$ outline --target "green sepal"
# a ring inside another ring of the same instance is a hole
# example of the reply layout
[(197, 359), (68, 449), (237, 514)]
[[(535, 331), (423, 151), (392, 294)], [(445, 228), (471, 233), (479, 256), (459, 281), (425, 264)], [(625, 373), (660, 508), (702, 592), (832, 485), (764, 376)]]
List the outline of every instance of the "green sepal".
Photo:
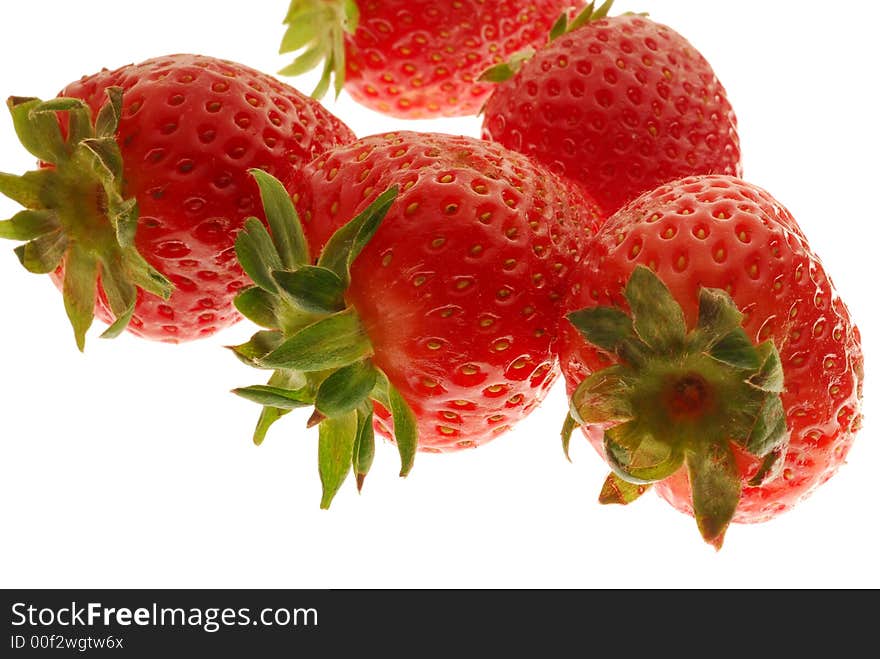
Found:
[(119, 262), (120, 272), (124, 272), (130, 283), (155, 296), (165, 300), (169, 299), (175, 287), (167, 278), (154, 268), (134, 249), (128, 249), (123, 251)]
[(397, 389), (392, 384), (384, 373), (378, 370), (379, 376), (373, 397), (380, 402), (391, 414), (394, 428), (394, 438), (397, 445), (401, 461), (400, 477), (407, 477), (413, 466), (418, 444), (418, 430), (416, 417), (412, 409)]
[(234, 305), (241, 314), (259, 326), (269, 329), (278, 329), (278, 322), (276, 314), (275, 297), (264, 289), (256, 286), (243, 289), (234, 299)]
[(131, 247), (134, 243), (139, 215), (136, 199), (124, 199), (121, 193), (124, 163), (118, 144), (112, 136), (92, 139), (83, 139), (78, 146), (91, 155), (103, 186), (107, 201), (106, 215), (115, 231), (117, 242), (123, 248)]
[(779, 353), (774, 343), (769, 340), (760, 344), (757, 349), (760, 365), (755, 374), (748, 379), (748, 383), (753, 387), (759, 390), (770, 393), (782, 393), (784, 389), (784, 374)]
[(73, 328), (77, 345), (80, 351), (84, 350), (86, 333), (93, 323), (97, 289), (98, 264), (93, 255), (78, 246), (74, 245), (67, 253), (65, 265), (63, 285), (63, 296), (66, 312)]
[(33, 274), (48, 274), (54, 272), (61, 264), (69, 243), (66, 233), (60, 229), (42, 235), (31, 241), (14, 249), (23, 267)]
[(777, 449), (788, 441), (788, 432), (784, 409), (779, 395), (768, 394), (764, 400), (752, 431), (745, 444), (746, 449), (755, 456), (764, 457)]
[(575, 429), (579, 426), (578, 422), (570, 412), (566, 417), (561, 432), (562, 446), (564, 454), (567, 460), (571, 462), (570, 452), (569, 452), (572, 435)]
[(398, 194), (400, 188), (395, 184), (381, 194), (362, 212), (335, 232), (326, 245), (318, 261), (318, 266), (328, 269), (336, 273), (346, 288), (350, 282), (350, 266), (370, 240), (378, 229)]
[(88, 105), (83, 102), (78, 107), (74, 107), (67, 111), (67, 143), (72, 146), (77, 144), (83, 140), (93, 137), (95, 133), (92, 120), (92, 114)]
[(342, 311), (326, 317), (302, 329), (259, 360), (263, 367), (292, 369), (306, 372), (327, 370), (341, 367), (372, 354), (372, 347), (356, 312), (352, 306)]
[(553, 24), (549, 33), (549, 41), (552, 41), (566, 33), (568, 28), (568, 12), (563, 12)]
[(54, 115), (44, 112), (35, 113), (32, 111), (43, 103), (40, 99), (34, 98), (10, 97), (7, 101), (7, 106), (12, 117), (14, 128), (21, 144), (26, 150), (39, 159), (45, 162), (55, 164), (67, 158), (67, 149), (57, 120)]
[[(344, 87), (346, 71), (345, 48), (343, 39), (337, 39), (332, 42), (331, 51), (331, 56), (325, 65), (328, 70), (332, 68), (333, 84), (336, 99)], [(324, 90), (317, 98), (321, 98), (327, 92)]]
[(621, 366), (614, 366), (599, 371), (588, 377), (577, 387), (570, 401), (570, 413), (580, 425), (604, 423), (623, 423), (633, 418), (633, 412), (629, 399), (631, 377), (628, 368)]
[(603, 505), (609, 505), (613, 504), (622, 505), (627, 505), (637, 499), (648, 490), (652, 486), (649, 484), (634, 484), (623, 479), (614, 473), (610, 473), (603, 485), (599, 497), (599, 503)]
[(276, 271), (272, 273), (276, 283), (283, 292), (302, 310), (313, 313), (335, 313), (345, 308), (344, 294), (346, 286), (336, 273), (326, 268), (318, 266), (304, 266), (293, 271)]
[(107, 259), (101, 261), (101, 284), (113, 313), (116, 319), (105, 332), (101, 334), (101, 338), (109, 339), (118, 337), (127, 326), (133, 315), (137, 299), (137, 289), (128, 276), (120, 262), (112, 259)]
[(38, 210), (47, 208), (43, 195), (57, 183), (58, 175), (53, 169), (40, 169), (27, 172), (20, 176), (0, 172), (0, 193), (28, 209)]
[(594, 2), (590, 2), (571, 22), (568, 26), (566, 31), (570, 33), (587, 24), (587, 23), (605, 18), (608, 14), (613, 4), (614, 0), (606, 0), (600, 7), (596, 8)]
[(699, 308), (697, 328), (700, 330), (699, 335), (703, 344), (702, 348), (708, 350), (724, 337), (740, 327), (744, 316), (738, 309), (729, 294), (721, 289), (713, 289), (701, 288), (699, 295)]
[(127, 327), (133, 316), (135, 308), (134, 304), (133, 304), (118, 314), (116, 314), (116, 319), (99, 337), (103, 339), (111, 339), (119, 337)]
[(31, 115), (42, 113), (52, 114), (58, 112), (68, 112), (76, 110), (86, 109), (89, 107), (79, 98), (57, 97), (40, 103), (32, 107), (30, 110)]
[(376, 369), (366, 359), (338, 369), (332, 373), (320, 384), (314, 401), (315, 409), (326, 417), (331, 417), (343, 415), (360, 406), (367, 398), (374, 387), (377, 377)]
[(9, 220), (0, 221), (0, 238), (22, 241), (28, 241), (61, 229), (56, 213), (50, 210), (26, 210), (18, 213)]
[(604, 449), (609, 464), (614, 472), (624, 480), (636, 484), (648, 484), (662, 480), (674, 474), (683, 465), (684, 453), (680, 445), (668, 443), (634, 421), (630, 421), (606, 430), (604, 436)]
[(140, 212), (134, 199), (126, 199), (118, 201), (120, 203), (111, 203), (108, 209), (108, 214), (113, 225), (116, 229), (116, 239), (122, 247), (131, 247), (134, 243), (134, 238), (137, 233), (137, 223)]
[(718, 361), (740, 369), (749, 370), (757, 369), (761, 365), (761, 361), (758, 352), (742, 328), (737, 328), (729, 333), (712, 346), (709, 352), (710, 356)]
[(250, 173), (255, 179), (259, 188), (266, 219), (272, 233), (272, 239), (284, 269), (291, 269), (309, 263), (309, 251), (299, 217), (292, 201), (283, 185), (275, 178), (260, 169), (251, 169)]
[(482, 82), (502, 83), (514, 77), (522, 67), (524, 63), (531, 59), (535, 55), (536, 51), (533, 47), (526, 47), (510, 56), (509, 60), (502, 62), (487, 69), (479, 76), (478, 80)]
[[(258, 446), (262, 444), (270, 427), (278, 420), (290, 412), (292, 410), (276, 407), (264, 406), (254, 430), (253, 437), (253, 443)], [(289, 392), (297, 390), (304, 390), (310, 383), (300, 375), (284, 371), (275, 371), (269, 379), (268, 386), (280, 389)]]
[(255, 368), (272, 368), (262, 365), (261, 360), (279, 346), (283, 340), (283, 335), (280, 331), (264, 330), (254, 334), (249, 341), (243, 344), (228, 347), (242, 362)]
[(388, 397), (394, 425), (394, 433), (401, 461), (400, 477), (406, 477), (413, 467), (418, 444), (418, 431), (416, 417), (410, 406), (396, 388), (388, 382)]
[(343, 15), (344, 19), (343, 24), (345, 32), (352, 35), (355, 34), (356, 28), (358, 27), (360, 16), (360, 11), (356, 0), (343, 0)]
[(270, 427), (278, 420), (290, 412), (290, 410), (271, 407), (264, 407), (259, 417), (253, 434), (252, 441), (256, 446), (260, 446), (264, 441)]
[(292, 24), (301, 21), (302, 18), (316, 12), (325, 11), (325, 7), (321, 3), (314, 0), (292, 0), (284, 19), (284, 24)]
[[(49, 121), (56, 123), (55, 117), (56, 113), (64, 113), (68, 116), (67, 139), (62, 148), (58, 150), (54, 163), (58, 163), (69, 158), (71, 150), (80, 145), (83, 141), (93, 138), (94, 132), (90, 107), (83, 100), (76, 98), (59, 97), (40, 103), (30, 109), (30, 116), (31, 128), (36, 128), (39, 132), (49, 129), (49, 133), (44, 136), (54, 141), (56, 137), (55, 127), (50, 127)], [(60, 129), (56, 136), (61, 137)]]
[(247, 387), (234, 389), (232, 393), (252, 402), (268, 407), (289, 410), (297, 409), (310, 406), (313, 402), (314, 396), (308, 387), (296, 390), (291, 390), (265, 385), (256, 385)]
[(609, 352), (616, 353), (628, 343), (639, 341), (634, 331), (632, 318), (620, 309), (609, 307), (593, 307), (570, 313), (566, 316), (571, 323), (587, 341)]
[(634, 329), (636, 333), (644, 343), (657, 351), (670, 351), (678, 349), (683, 345), (686, 333), (685, 317), (682, 310), (664, 282), (650, 269), (638, 264), (634, 269), (624, 289), (624, 294), (631, 309)]
[(290, 24), (282, 39), (279, 49), (279, 54), (284, 54), (297, 51), (309, 44), (314, 38), (316, 30), (316, 20), (322, 9), (316, 9), (313, 11), (302, 12), (293, 16), (288, 15), (286, 22)]
[(108, 215), (116, 230), (116, 235), (118, 243), (124, 248), (133, 246), (138, 226), (139, 210), (136, 201), (132, 199), (123, 200), (122, 198), (111, 201), (108, 207)]
[(322, 73), (316, 85), (310, 95), (312, 98), (319, 99), (325, 96), (330, 87), (332, 74), (334, 69), (334, 62), (332, 57), (327, 57), (324, 61)]
[(784, 454), (784, 450), (776, 450), (767, 454), (762, 461), (755, 475), (748, 481), (748, 485), (752, 487), (757, 487), (761, 486), (774, 470)]
[(281, 42), (280, 53), (301, 51), (293, 62), (279, 71), (279, 75), (296, 76), (308, 72), (323, 62), (323, 71), (313, 94), (314, 98), (321, 98), (329, 89), (332, 78), (337, 97), (344, 85), (346, 68), (345, 49), (345, 34), (354, 34), (359, 20), (359, 10), (355, 0), (292, 0), (284, 21), (288, 27)]
[(358, 413), (355, 409), (346, 414), (336, 417), (327, 418), (319, 424), (319, 471), (322, 487), (321, 509), (328, 509), (334, 497), (351, 470), (354, 445), (358, 435)]
[(238, 234), (235, 243), (235, 249), (238, 260), (243, 270), (253, 281), (256, 285), (271, 293), (277, 293), (277, 287), (271, 273), (282, 268), (281, 258), (266, 227), (255, 216), (247, 219), (243, 228)]
[(119, 87), (110, 87), (106, 89), (107, 101), (100, 109), (95, 121), (95, 134), (97, 138), (115, 137), (118, 129), (122, 111), (123, 90)]
[(371, 403), (367, 403), (358, 408), (358, 430), (352, 457), (352, 467), (356, 477), (358, 492), (362, 490), (365, 479), (373, 463), (375, 451), (375, 437), (373, 425), (373, 411)]
[(293, 77), (301, 75), (313, 69), (326, 58), (327, 52), (322, 46), (318, 45), (306, 50), (301, 54), (290, 64), (278, 71), (278, 75)]
[(94, 157), (96, 166), (100, 169), (103, 174), (113, 182), (119, 181), (122, 177), (123, 173), (123, 163), (122, 156), (117, 143), (113, 137), (105, 137), (101, 138), (93, 138), (85, 139), (80, 142), (80, 146), (87, 150)]
[(741, 496), (742, 483), (733, 452), (727, 442), (707, 442), (695, 441), (686, 452), (686, 461), (692, 493), (695, 518), (701, 534), (706, 542), (714, 546), (717, 550), (721, 548), (727, 528), (732, 520)]

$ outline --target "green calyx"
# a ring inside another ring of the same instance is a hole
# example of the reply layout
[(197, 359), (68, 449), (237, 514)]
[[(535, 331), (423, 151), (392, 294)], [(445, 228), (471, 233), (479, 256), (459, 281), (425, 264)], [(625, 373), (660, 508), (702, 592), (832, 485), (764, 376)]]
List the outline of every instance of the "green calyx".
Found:
[(614, 0), (607, 0), (597, 8), (595, 2), (591, 2), (582, 9), (575, 17), (570, 20), (567, 12), (563, 12), (551, 28), (549, 35), (549, 40), (552, 41), (561, 36), (571, 32), (591, 22), (606, 18), (612, 7)]
[[(563, 35), (571, 32), (591, 22), (606, 18), (615, 0), (607, 0), (598, 7), (594, 1), (585, 6), (577, 15), (570, 19), (568, 11), (563, 12), (552, 26), (548, 36), (548, 43)], [(533, 57), (536, 51), (530, 47), (515, 53), (506, 61), (489, 68), (481, 74), (479, 81), (498, 83), (507, 81), (519, 71), (524, 63)]]
[(524, 63), (528, 61), (534, 56), (537, 51), (530, 46), (512, 54), (508, 60), (495, 65), (487, 69), (479, 76), (478, 80), (482, 82), (502, 83), (514, 77), (522, 67)]
[(344, 40), (346, 34), (353, 34), (357, 27), (359, 19), (359, 10), (355, 0), (292, 0), (284, 22), (287, 28), (279, 50), (280, 54), (300, 52), (293, 62), (279, 71), (280, 76), (299, 76), (323, 64), (322, 76), (311, 95), (319, 100), (326, 94), (332, 81), (337, 98), (344, 86), (346, 66)]
[[(25, 242), (14, 250), (23, 266), (34, 274), (49, 274), (64, 266), (63, 291), (64, 303), (80, 350), (84, 349), (86, 332), (92, 324), (99, 280), (116, 321), (101, 335), (105, 338), (117, 337), (126, 327), (134, 311), (138, 288), (167, 299), (172, 291), (171, 283), (143, 259), (134, 246), (138, 215), (136, 200), (123, 197), (123, 160), (115, 138), (122, 106), (122, 89), (107, 88), (107, 101), (93, 121), (89, 107), (80, 99), (58, 98), (45, 102), (35, 98), (12, 97), (7, 102), (18, 138), (29, 152), (52, 167), (28, 172), (21, 176), (0, 173), (0, 193), (19, 203), (27, 209), (0, 223), (0, 238)], [(58, 118), (59, 113), (67, 114), (67, 137), (63, 136)]]
[(594, 307), (569, 314), (569, 320), (589, 343), (618, 357), (619, 363), (592, 374), (579, 385), (569, 402), (571, 410), (563, 430), (563, 446), (567, 454), (571, 433), (576, 425), (599, 424), (605, 426), (604, 451), (613, 471), (600, 494), (601, 503), (631, 503), (654, 483), (672, 476), (683, 467), (687, 468), (697, 523), (705, 540), (719, 549), (741, 496), (742, 483), (731, 442), (765, 461), (750, 485), (761, 485), (785, 450), (789, 437), (780, 396), (784, 379), (779, 353), (771, 340), (754, 346), (740, 325), (744, 317), (726, 291), (701, 288), (699, 295), (699, 316), (696, 326), (688, 331), (682, 309), (665, 285), (648, 267), (636, 266), (623, 292), (631, 314), (614, 307)]
[(250, 218), (236, 240), (236, 251), (240, 264), (255, 285), (240, 292), (234, 302), (240, 313), (262, 327), (247, 343), (230, 348), (241, 361), (254, 367), (273, 371), (267, 384), (236, 389), (233, 393), (264, 406), (254, 434), (254, 443), (261, 444), (272, 424), (293, 409), (314, 407), (307, 426), (319, 426), (319, 471), (323, 489), (321, 508), (327, 508), (351, 470), (360, 491), (374, 456), (373, 400), (391, 412), (395, 437), (401, 459), (401, 476), (406, 476), (412, 468), (418, 441), (415, 418), (412, 410), (384, 373), (372, 362), (373, 348), (354, 307), (346, 303), (345, 294), (350, 282), (350, 265), (374, 235), (399, 192), (396, 186), (379, 195), (364, 211), (338, 230), (329, 240), (316, 263), (312, 264), (300, 220), (291, 200), (281, 183), (261, 170), (250, 171), (258, 183), (269, 230), (256, 218)]

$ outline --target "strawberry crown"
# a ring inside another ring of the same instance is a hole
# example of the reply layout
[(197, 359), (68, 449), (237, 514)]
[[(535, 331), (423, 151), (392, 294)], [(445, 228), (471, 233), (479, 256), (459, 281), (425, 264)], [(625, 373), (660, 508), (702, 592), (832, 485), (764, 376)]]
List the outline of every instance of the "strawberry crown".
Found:
[(346, 64), (344, 39), (346, 34), (354, 34), (359, 21), (359, 10), (355, 0), (292, 0), (283, 23), (288, 26), (282, 39), (279, 53), (283, 54), (300, 51), (293, 62), (279, 71), (282, 76), (299, 76), (323, 64), (322, 75), (311, 95), (318, 100), (325, 96), (330, 87), (331, 79), (337, 98), (342, 89), (345, 81)]
[[(85, 335), (92, 324), (99, 280), (115, 320), (101, 337), (114, 338), (126, 328), (133, 314), (138, 288), (166, 299), (172, 294), (172, 283), (146, 262), (134, 246), (138, 217), (137, 200), (123, 197), (123, 160), (115, 138), (122, 107), (122, 88), (111, 87), (106, 90), (108, 100), (93, 120), (90, 108), (80, 99), (62, 97), (44, 102), (36, 98), (11, 97), (7, 102), (19, 140), (28, 151), (50, 167), (28, 172), (21, 176), (0, 173), (0, 192), (27, 209), (0, 223), (0, 237), (26, 243), (14, 249), (22, 265), (33, 274), (49, 274), (63, 266), (63, 292), (64, 304), (80, 350), (84, 349)], [(58, 116), (61, 112), (67, 115), (67, 136), (63, 136)]]
[(572, 432), (577, 425), (600, 424), (606, 428), (603, 441), (606, 458), (613, 471), (603, 486), (599, 502), (628, 504), (643, 494), (651, 484), (667, 479), (685, 465), (691, 486), (694, 512), (701, 533), (706, 541), (719, 549), (741, 497), (742, 480), (730, 442), (764, 461), (748, 485), (757, 487), (772, 475), (786, 449), (789, 438), (781, 397), (784, 375), (778, 351), (771, 339), (754, 346), (741, 326), (743, 315), (724, 290), (702, 288), (699, 293), (699, 314), (696, 326), (688, 332), (683, 311), (661, 279), (647, 267), (639, 265), (634, 270), (623, 292), (631, 314), (615, 307), (594, 307), (572, 313), (567, 317), (587, 342), (618, 357), (619, 363), (591, 374), (575, 390), (562, 434), (566, 457)]
[[(550, 29), (548, 36), (548, 44), (563, 35), (570, 33), (591, 22), (600, 20), (607, 17), (613, 5), (614, 0), (607, 0), (597, 8), (595, 1), (588, 3), (581, 12), (570, 18), (568, 11), (563, 12)], [(480, 77), (480, 81), (499, 83), (509, 80), (521, 69), (522, 65), (533, 57), (537, 51), (533, 48), (529, 47), (512, 54), (508, 61), (500, 63), (487, 69)], [(626, 12), (622, 15), (631, 15), (633, 12)], [(648, 15), (642, 13), (638, 15)]]
[(315, 265), (311, 263), (303, 229), (291, 199), (279, 181), (261, 170), (250, 170), (258, 184), (270, 231), (257, 218), (250, 218), (236, 240), (236, 252), (240, 263), (255, 285), (240, 292), (234, 303), (242, 314), (263, 328), (246, 343), (230, 348), (240, 360), (253, 367), (273, 371), (267, 384), (236, 389), (233, 393), (264, 406), (254, 433), (254, 442), (261, 445), (271, 424), (295, 408), (314, 407), (306, 426), (319, 428), (319, 472), (323, 489), (321, 508), (327, 508), (351, 470), (355, 472), (359, 492), (374, 458), (373, 401), (391, 412), (395, 438), (401, 458), (401, 477), (407, 476), (413, 465), (418, 440), (414, 413), (395, 387), (372, 361), (373, 348), (354, 307), (346, 303), (345, 292), (350, 283), (350, 266), (375, 233), (398, 194), (397, 185), (380, 195), (360, 214), (338, 230), (327, 243)]

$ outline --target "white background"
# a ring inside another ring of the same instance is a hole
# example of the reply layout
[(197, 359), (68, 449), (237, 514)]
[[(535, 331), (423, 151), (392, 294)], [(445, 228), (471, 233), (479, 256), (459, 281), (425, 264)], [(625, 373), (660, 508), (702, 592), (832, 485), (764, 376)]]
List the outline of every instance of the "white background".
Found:
[[(845, 467), (809, 501), (770, 524), (733, 527), (719, 555), (701, 542), (694, 523), (651, 494), (627, 509), (600, 507), (595, 501), (606, 470), (582, 438), (574, 440), (574, 465), (563, 459), (556, 431), (566, 410), (561, 388), (513, 432), (476, 451), (447, 456), (419, 455), (414, 470), (405, 482), (396, 477), (396, 449), (383, 443), (361, 498), (348, 480), (330, 512), (320, 511), (315, 431), (305, 431), (305, 415), (292, 414), (276, 425), (261, 449), (249, 442), (258, 407), (228, 394), (234, 386), (260, 383), (262, 375), (239, 364), (221, 345), (243, 342), (253, 330), (245, 321), (211, 340), (175, 347), (125, 337), (109, 343), (91, 335), (85, 356), (77, 353), (58, 293), (48, 281), (21, 270), (9, 244), (0, 246), (0, 587), (880, 587), (877, 474), (880, 456), (872, 375), (880, 320), (874, 271), (880, 211), (876, 198), (880, 133), (877, 126), (875, 33), (880, 14), (875, 3), (740, 0), (736, 3), (675, 0), (618, 1), (617, 11), (645, 11), (686, 35), (712, 62), (739, 115), (747, 178), (767, 188), (794, 212), (862, 329), (867, 363), (865, 424)], [(248, 2), (153, 0), (148, 3), (35, 1), (3, 4), (0, 14), (0, 94), (51, 97), (68, 82), (96, 70), (176, 52), (195, 52), (232, 59), (272, 73), (287, 62), (275, 53), (287, 0)], [(401, 127), (479, 136), (478, 118), (407, 124), (366, 111), (344, 96), (332, 107), (360, 136)], [(33, 167), (32, 159), (16, 142), (6, 112), (0, 118), (0, 170), (19, 173)], [(0, 197), (0, 217), (13, 215), (16, 205)]]

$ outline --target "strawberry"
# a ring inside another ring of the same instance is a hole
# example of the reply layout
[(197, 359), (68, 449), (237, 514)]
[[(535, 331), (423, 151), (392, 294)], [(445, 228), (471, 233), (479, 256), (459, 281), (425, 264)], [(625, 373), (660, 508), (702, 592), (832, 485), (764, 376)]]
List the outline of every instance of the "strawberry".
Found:
[(31, 241), (16, 250), (25, 268), (35, 273), (50, 273), (62, 292), (80, 350), (94, 314), (112, 326), (104, 336), (115, 336), (126, 327), (139, 336), (174, 343), (208, 336), (240, 319), (231, 302), (246, 280), (234, 257), (233, 242), (246, 217), (259, 212), (257, 189), (246, 170), (256, 165), (284, 179), (325, 149), (355, 139), (350, 130), (318, 104), (292, 88), (242, 65), (202, 56), (174, 55), (91, 75), (65, 87), (60, 98), (44, 103), (38, 99), (12, 98), (8, 104), (22, 144), (41, 161), (41, 169), (20, 177), (0, 173), (0, 192), (29, 208), (0, 226), (0, 237)]
[(401, 118), (427, 118), (477, 114), (493, 86), (477, 80), (484, 70), (522, 49), (544, 43), (550, 26), (563, 9), (581, 3), (570, 0), (534, 0), (524, 3), (507, 0), (456, 0), (445, 4), (427, 0), (292, 0), (285, 22), (289, 26), (282, 42), (281, 53), (304, 50), (293, 63), (280, 72), (285, 75), (298, 75), (324, 61), (324, 72), (315, 94), (321, 97), (327, 90), (333, 75), (337, 94), (344, 87), (356, 101), (374, 110)]
[(845, 459), (859, 425), (863, 362), (859, 334), (847, 310), (789, 212), (765, 191), (733, 177), (716, 175), (681, 179), (640, 197), (609, 219), (586, 251), (568, 302), (570, 324), (560, 335), (560, 361), (572, 398), (572, 411), (564, 433), (566, 449), (570, 430), (578, 423), (614, 469), (599, 499), (607, 503), (629, 503), (652, 483), (672, 506), (695, 516), (705, 541), (720, 547), (729, 522), (760, 522), (789, 509), (832, 476)]
[[(237, 391), (266, 406), (254, 439), (261, 443), (270, 424), (292, 405), (316, 404), (311, 423), (321, 423), (321, 437), (345, 436), (321, 463), (325, 482), (325, 507), (348, 472), (356, 437), (369, 429), (372, 443), (373, 410), (366, 401), (376, 400), (376, 429), (397, 441), (406, 475), (416, 448), (436, 453), (476, 447), (503, 433), (537, 406), (555, 378), (552, 344), (560, 322), (562, 297), (574, 264), (602, 220), (579, 191), (521, 156), (491, 143), (464, 137), (402, 132), (368, 137), (323, 154), (302, 170), (288, 187), (303, 223), (289, 244), (308, 243), (311, 259), (272, 242), (257, 222), (239, 237), (238, 256), (257, 285), (238, 296), (239, 310), (267, 329), (234, 351), (249, 364), (276, 370), (268, 386)], [(282, 220), (269, 215), (274, 237), (281, 234), (281, 227), (293, 224), (291, 209)], [(355, 462), (355, 473), (361, 481), (367, 466)], [(276, 194), (271, 207), (283, 207)]]
[(685, 38), (669, 28), (637, 14), (605, 18), (611, 4), (607, 2), (596, 10), (592, 3), (568, 26), (564, 17), (553, 29), (551, 42), (522, 64), (516, 73), (506, 64), (487, 72), (486, 79), (501, 81), (485, 105), (483, 136), (538, 159), (554, 171), (582, 184), (609, 215), (640, 194), (671, 180), (690, 175), (715, 173), (741, 176), (740, 149), (735, 116), (724, 89), (707, 61)]

